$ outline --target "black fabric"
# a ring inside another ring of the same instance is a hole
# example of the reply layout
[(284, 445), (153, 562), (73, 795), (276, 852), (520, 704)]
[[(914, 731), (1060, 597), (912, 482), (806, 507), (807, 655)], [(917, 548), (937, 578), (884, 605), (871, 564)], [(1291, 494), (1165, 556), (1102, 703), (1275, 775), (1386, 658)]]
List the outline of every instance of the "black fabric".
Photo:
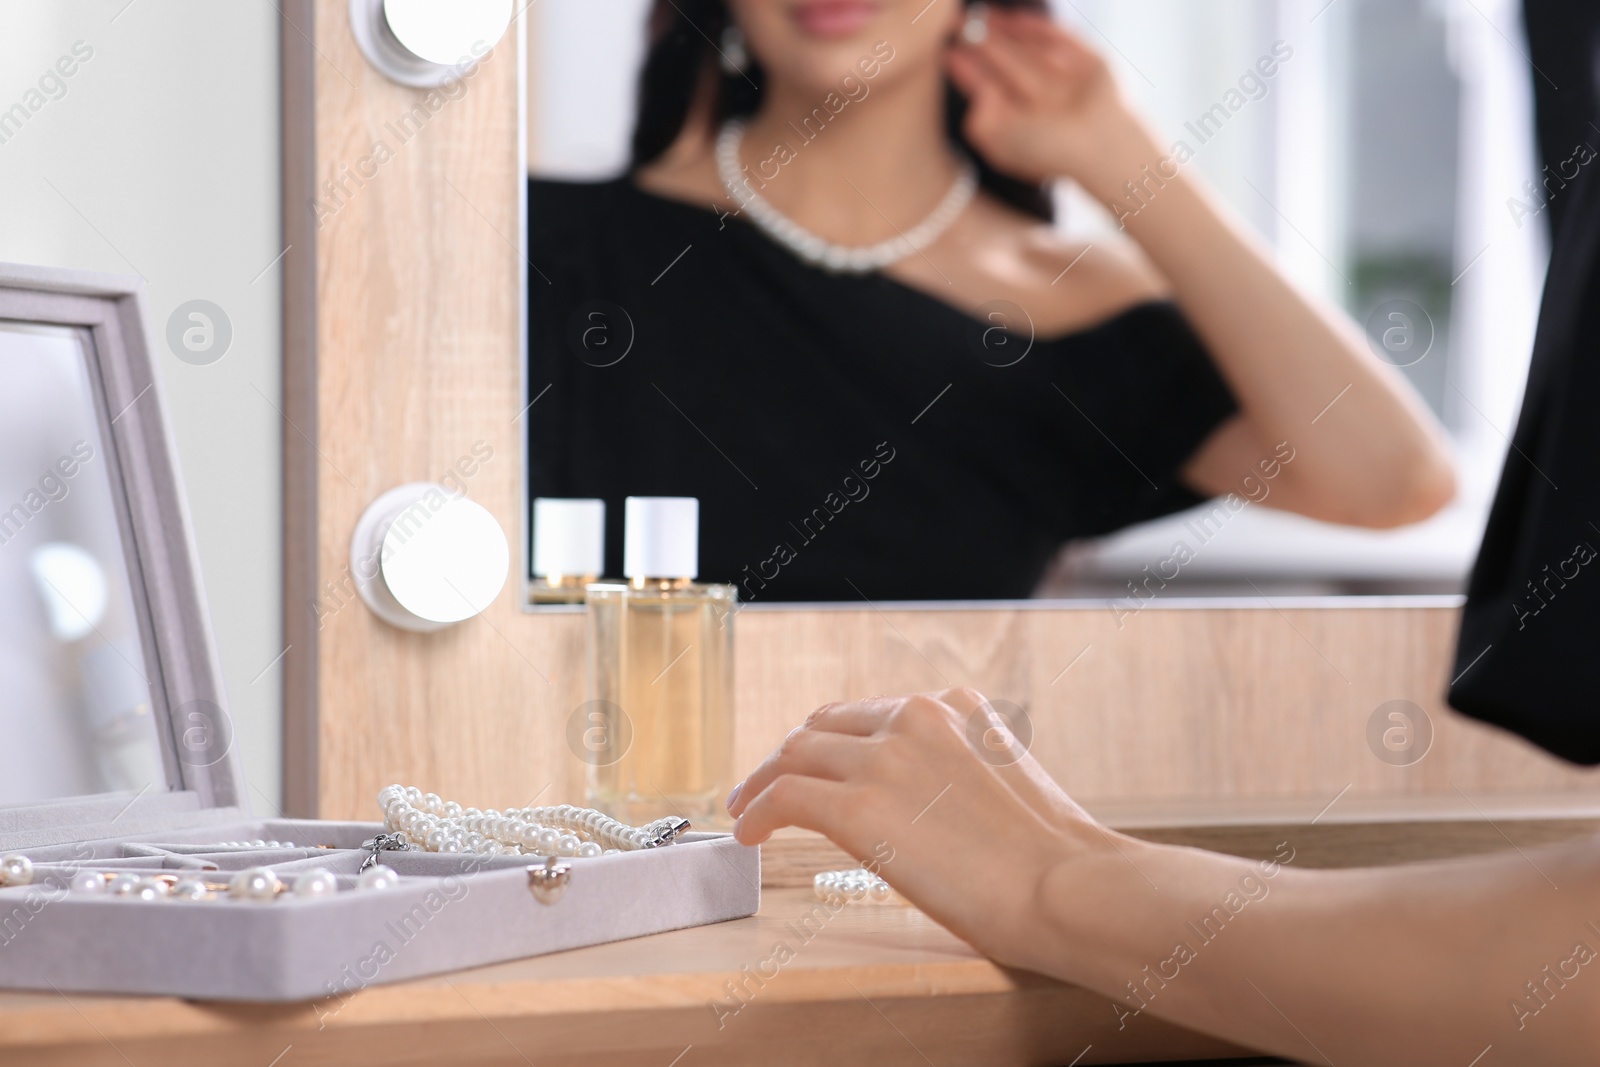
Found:
[(1542, 184), (1549, 199), (1548, 217), (1552, 232), (1559, 232), (1571, 200), (1570, 180), (1584, 155), (1577, 151), (1581, 145), (1592, 153), (1600, 151), (1600, 61), (1596, 61), (1600, 43), (1600, 4), (1593, 0), (1524, 0), (1524, 18), (1533, 68), (1531, 74), (1535, 100)]
[(529, 470), (532, 495), (602, 497), (607, 503), (607, 570), (620, 573), (623, 501), (627, 495), (688, 495), (701, 499), (701, 579), (736, 582), (750, 601), (1025, 598), (1060, 544), (1189, 507), (1199, 499), (1177, 482), (1177, 471), (1207, 435), (1236, 409), (1231, 395), (1186, 320), (1169, 303), (1142, 303), (1080, 333), (1037, 340), (1021, 361), (1005, 367), (1028, 343), (1022, 328), (1002, 347), (989, 324), (883, 275), (841, 276), (812, 268), (738, 218), (653, 195), (622, 180), (602, 183), (530, 183), (530, 353)]
[(1579, 182), (1552, 257), (1523, 407), (1469, 588), (1448, 700), (1459, 711), (1518, 733), (1555, 754), (1577, 763), (1600, 764), (1600, 177), (1590, 171)]

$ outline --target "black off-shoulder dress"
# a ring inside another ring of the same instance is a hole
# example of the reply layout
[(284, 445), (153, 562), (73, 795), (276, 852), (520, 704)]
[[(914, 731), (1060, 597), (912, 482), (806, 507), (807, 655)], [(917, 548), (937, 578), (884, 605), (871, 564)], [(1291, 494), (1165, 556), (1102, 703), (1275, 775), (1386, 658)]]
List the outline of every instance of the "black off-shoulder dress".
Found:
[(1140, 303), (1086, 330), (1034, 339), (1021, 310), (997, 305), (975, 316), (880, 274), (836, 275), (811, 267), (737, 217), (651, 194), (621, 179), (604, 183), (530, 182), (529, 476), (533, 496), (598, 497), (607, 501), (607, 571), (621, 573), (623, 500), (627, 495), (684, 495), (701, 499), (701, 580), (734, 582), (748, 601), (1026, 598), (1059, 545), (1189, 507), (1200, 499), (1178, 482), (1178, 470), (1237, 406), (1196, 334), (1169, 302)]

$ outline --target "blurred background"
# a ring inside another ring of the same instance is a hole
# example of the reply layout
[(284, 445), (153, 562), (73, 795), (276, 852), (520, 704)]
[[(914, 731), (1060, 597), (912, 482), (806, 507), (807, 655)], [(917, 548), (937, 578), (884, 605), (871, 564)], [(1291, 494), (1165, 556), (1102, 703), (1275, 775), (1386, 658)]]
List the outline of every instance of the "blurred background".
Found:
[[(204, 364), (186, 362), (161, 344), (154, 355), (173, 429), (236, 731), (257, 808), (269, 812), (279, 803), (281, 774), (282, 554), (281, 273), (282, 257), (279, 14), (271, 0), (71, 0), (0, 0), (0, 261), (138, 275), (147, 285), (152, 333), (164, 338), (170, 320), (194, 300), (210, 301), (226, 316), (231, 336), (226, 350)], [(70, 78), (53, 74), (63, 56), (78, 57)], [(6, 506), (17, 500), (25, 484), (0, 486)], [(16, 696), (0, 688), (0, 706)]]

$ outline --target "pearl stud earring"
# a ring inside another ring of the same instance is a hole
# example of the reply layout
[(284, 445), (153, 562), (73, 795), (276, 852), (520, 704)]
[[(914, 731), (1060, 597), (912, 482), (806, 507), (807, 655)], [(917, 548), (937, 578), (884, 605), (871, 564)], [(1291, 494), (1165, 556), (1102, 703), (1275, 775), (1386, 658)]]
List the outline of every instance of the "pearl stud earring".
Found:
[(721, 70), (731, 75), (743, 74), (748, 68), (750, 59), (744, 33), (736, 24), (730, 23), (722, 31), (719, 50)]
[(978, 2), (969, 6), (960, 34), (962, 41), (969, 45), (979, 45), (987, 39), (989, 31), (987, 23), (989, 8), (986, 3)]

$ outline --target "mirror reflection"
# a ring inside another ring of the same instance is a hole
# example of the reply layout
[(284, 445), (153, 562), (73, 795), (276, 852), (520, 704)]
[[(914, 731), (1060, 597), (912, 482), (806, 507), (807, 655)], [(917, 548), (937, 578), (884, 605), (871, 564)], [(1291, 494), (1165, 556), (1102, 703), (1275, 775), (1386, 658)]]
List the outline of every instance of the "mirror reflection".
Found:
[(164, 788), (160, 751), (118, 519), (111, 491), (110, 454), (101, 434), (87, 362), (78, 335), (70, 330), (0, 322), (0, 478), (0, 730), (10, 751), (27, 753), (29, 758), (9, 760), (0, 776), (0, 805), (116, 791)]
[(1155, 596), (1447, 592), (1461, 588), (1514, 415), (1539, 282), (1544, 219), (1506, 215), (1505, 197), (1524, 191), (1521, 163), (1484, 147), (1532, 141), (1525, 65), (1468, 6), (1409, 0), (1288, 3), (892, 0), (548, 0), (530, 11), (528, 460), (530, 497), (604, 499), (606, 572), (621, 572), (625, 496), (694, 496), (701, 501), (700, 578), (735, 583), (747, 603), (1094, 596), (1131, 611)]

